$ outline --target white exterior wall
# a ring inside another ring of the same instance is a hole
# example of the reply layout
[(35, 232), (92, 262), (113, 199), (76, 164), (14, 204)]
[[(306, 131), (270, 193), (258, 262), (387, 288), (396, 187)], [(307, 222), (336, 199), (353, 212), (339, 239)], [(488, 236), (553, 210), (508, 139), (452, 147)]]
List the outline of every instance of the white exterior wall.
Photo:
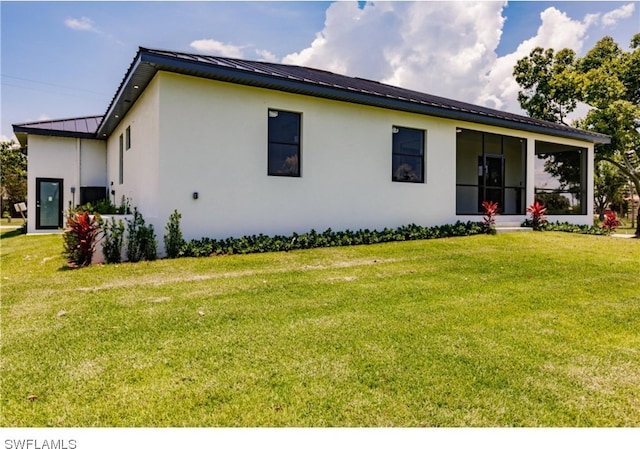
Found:
[[(182, 228), (186, 239), (206, 237), (220, 238), (261, 233), (271, 235), (331, 228), (335, 230), (394, 227), (412, 223), (429, 226), (468, 220), (479, 221), (479, 215), (456, 216), (456, 127), (472, 129), (527, 139), (526, 205), (533, 203), (535, 139), (589, 148), (589, 154), (593, 156), (593, 145), (579, 141), (351, 104), (161, 72), (152, 84), (154, 95), (159, 91), (159, 157), (154, 153), (152, 161), (159, 164), (158, 200), (151, 209), (154, 213), (144, 217), (154, 224), (160, 241), (169, 216), (175, 208), (182, 214)], [(267, 176), (267, 117), (269, 108), (301, 113), (301, 178)], [(425, 129), (425, 184), (392, 182), (392, 126)], [(591, 213), (584, 216), (560, 216), (549, 219), (585, 224), (591, 223)], [(588, 211), (592, 210), (593, 175), (589, 166), (588, 185)], [(521, 222), (527, 215), (498, 217), (498, 221)], [(198, 200), (193, 199), (193, 192), (198, 192)]]
[[(157, 218), (159, 203), (159, 164), (158, 160), (159, 136), (158, 119), (159, 115), (158, 92), (158, 83), (156, 78), (150, 84), (145, 91), (109, 137), (107, 143), (107, 184), (111, 193), (110, 198), (115, 205), (119, 206), (123, 196), (130, 201), (132, 207), (137, 207), (147, 221)], [(123, 183), (119, 184), (119, 140), (121, 134), (125, 143), (125, 148), (123, 152), (123, 162), (124, 170)], [(126, 150), (126, 131), (129, 126), (131, 130), (131, 148)]]
[[(50, 232), (56, 232), (51, 230), (36, 230), (36, 178), (58, 178), (63, 179), (63, 213), (67, 210), (70, 205), (76, 205), (80, 199), (80, 186), (106, 186), (105, 180), (106, 160), (106, 147), (103, 141), (65, 137), (58, 137), (34, 135), (28, 135), (28, 217), (27, 233)], [(71, 187), (75, 188), (75, 193), (71, 192)]]
[[(429, 226), (480, 219), (479, 215), (456, 216), (456, 127), (518, 137), (527, 139), (526, 205), (534, 202), (535, 140), (588, 148), (587, 211), (593, 210), (593, 144), (562, 138), (388, 110), (160, 72), (105, 142), (104, 141), (29, 135), (29, 205), (33, 206), (28, 232), (35, 232), (35, 177), (64, 178), (64, 205), (79, 200), (79, 187), (105, 185), (115, 193), (110, 198), (118, 205), (123, 195), (141, 211), (146, 221), (154, 225), (161, 249), (165, 223), (175, 208), (182, 213), (182, 227), (185, 238), (240, 236), (250, 234), (286, 234), (331, 228), (335, 230), (394, 227), (411, 223)], [(301, 113), (301, 178), (267, 176), (267, 117), (269, 108)], [(423, 129), (425, 133), (425, 184), (392, 182), (392, 126)], [(132, 147), (124, 152), (124, 182), (119, 184), (119, 135), (125, 135), (127, 127), (131, 128)], [(592, 219), (589, 214), (554, 216), (549, 219), (590, 225)], [(498, 221), (514, 222), (524, 220), (526, 216), (498, 216)], [(71, 193), (70, 187), (76, 187), (75, 197)]]
[[(455, 122), (411, 114), (165, 73), (161, 73), (160, 116), (160, 160), (162, 229), (174, 208), (182, 213), (182, 227), (186, 238), (241, 236), (254, 233), (285, 234), (312, 230), (396, 227), (413, 222), (424, 225), (435, 225), (450, 222), (455, 214), (455, 149)], [(267, 176), (267, 115), (270, 108), (301, 113), (301, 178)], [(392, 182), (392, 126), (410, 127), (426, 130), (425, 184)], [(198, 191), (198, 200), (191, 198)]]
[[(79, 174), (80, 178), (79, 183), (80, 187), (92, 187), (107, 186), (106, 167), (106, 145), (105, 141), (99, 140), (77, 139), (80, 146)], [(76, 202), (79, 201), (79, 196), (76, 197)]]
[[(535, 174), (533, 170), (536, 140), (588, 148), (591, 162), (594, 145), (580, 141), (358, 105), (226, 83), (160, 71), (108, 140), (107, 180), (116, 194), (110, 198), (118, 205), (123, 194), (142, 212), (146, 221), (154, 225), (161, 251), (164, 227), (174, 208), (182, 214), (182, 229), (186, 239), (206, 237), (220, 238), (261, 233), (271, 235), (331, 228), (335, 230), (394, 227), (414, 223), (426, 226), (480, 219), (478, 215), (456, 216), (456, 128), (471, 129), (527, 139), (526, 205), (533, 203)], [(267, 176), (267, 116), (269, 108), (301, 113), (301, 177)], [(391, 181), (392, 126), (425, 129), (425, 184), (416, 184)], [(124, 151), (124, 184), (118, 182), (119, 137), (131, 125), (132, 148)], [(591, 223), (591, 214), (557, 216), (549, 219), (585, 224)], [(593, 208), (593, 169), (589, 166), (587, 211)], [(498, 221), (521, 222), (526, 215), (499, 216)]]

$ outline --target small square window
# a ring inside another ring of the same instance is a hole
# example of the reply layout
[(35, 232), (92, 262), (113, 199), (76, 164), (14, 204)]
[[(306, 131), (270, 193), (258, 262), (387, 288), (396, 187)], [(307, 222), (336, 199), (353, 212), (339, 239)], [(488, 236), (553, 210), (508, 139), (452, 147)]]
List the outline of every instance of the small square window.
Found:
[(394, 125), (393, 130), (392, 155), (392, 180), (398, 182), (424, 183), (424, 131), (416, 129), (396, 127)]
[(300, 177), (300, 129), (301, 115), (298, 113), (273, 110), (268, 110), (268, 175), (273, 176), (281, 176)]

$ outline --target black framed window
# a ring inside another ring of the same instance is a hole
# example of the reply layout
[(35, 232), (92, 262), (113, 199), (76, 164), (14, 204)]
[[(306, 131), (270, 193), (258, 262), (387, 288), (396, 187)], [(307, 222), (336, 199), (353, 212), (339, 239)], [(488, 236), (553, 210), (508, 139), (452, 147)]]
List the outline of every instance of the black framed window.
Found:
[(268, 112), (268, 175), (273, 176), (281, 176), (300, 177), (300, 172), (301, 141), (300, 134), (301, 114), (270, 109)]
[(131, 147), (131, 130), (130, 126), (126, 128), (125, 136), (126, 150), (129, 150)]
[(527, 140), (522, 138), (459, 128), (456, 131), (456, 214), (461, 215), (475, 215), (482, 214), (484, 209), (482, 205), (483, 201), (490, 201), (498, 203), (498, 210), (501, 215), (520, 215), (525, 214), (526, 158)]
[(393, 133), (392, 154), (392, 180), (398, 182), (403, 182), (424, 183), (424, 131), (416, 129), (398, 127), (394, 126), (392, 129)]
[(124, 175), (123, 171), (124, 167), (124, 141), (122, 133), (119, 137), (119, 184), (123, 184)]
[(107, 191), (105, 187), (101, 186), (86, 186), (84, 187), (80, 187), (80, 205), (84, 205), (88, 203), (96, 204), (98, 202), (107, 199)]
[(585, 148), (540, 141), (535, 141), (535, 200), (546, 206), (548, 215), (563, 215), (568, 214), (587, 215), (587, 149)]

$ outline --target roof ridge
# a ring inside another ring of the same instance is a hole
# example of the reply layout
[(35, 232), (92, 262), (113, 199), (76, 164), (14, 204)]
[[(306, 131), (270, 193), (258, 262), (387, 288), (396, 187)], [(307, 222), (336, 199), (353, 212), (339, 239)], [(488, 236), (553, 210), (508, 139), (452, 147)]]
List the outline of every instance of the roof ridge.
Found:
[(202, 53), (184, 52), (168, 50), (139, 47), (140, 51), (169, 54), (190, 56), (200, 58), (211, 58), (221, 60), (237, 61), (245, 63), (266, 65), (271, 66), (297, 68), (315, 71), (333, 75), (342, 76), (355, 79), (360, 79), (377, 83), (384, 84), (374, 80), (336, 73), (320, 68), (287, 63), (256, 60), (218, 55)]

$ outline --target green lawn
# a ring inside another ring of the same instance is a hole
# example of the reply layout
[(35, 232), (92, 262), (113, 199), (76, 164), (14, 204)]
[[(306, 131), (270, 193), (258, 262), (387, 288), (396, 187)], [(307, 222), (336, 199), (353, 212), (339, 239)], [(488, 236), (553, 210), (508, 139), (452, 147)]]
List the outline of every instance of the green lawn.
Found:
[(172, 260), (66, 270), (60, 236), (25, 236), (6, 232), (0, 242), (2, 259), (1, 352), (1, 426), (105, 427), (147, 426), (640, 426), (640, 240), (547, 232), (530, 232), (270, 254)]
[(623, 224), (623, 225), (616, 229), (615, 233), (618, 234), (627, 234), (634, 235), (636, 231), (636, 227), (631, 227), (631, 224), (632, 223), (628, 222)]

